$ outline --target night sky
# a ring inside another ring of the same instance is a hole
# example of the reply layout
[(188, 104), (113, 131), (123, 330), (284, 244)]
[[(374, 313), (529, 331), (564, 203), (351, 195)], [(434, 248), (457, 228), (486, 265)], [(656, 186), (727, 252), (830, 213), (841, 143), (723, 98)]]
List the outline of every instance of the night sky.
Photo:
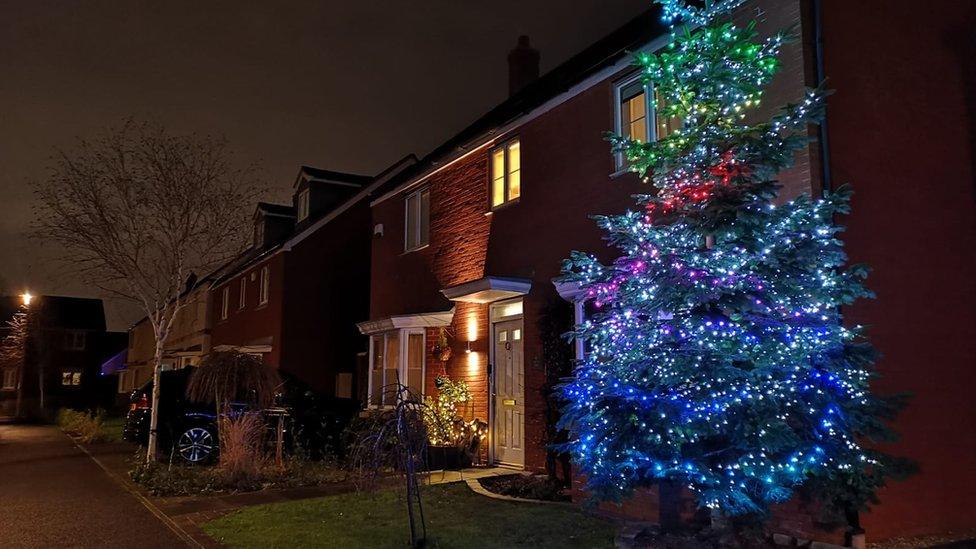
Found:
[[(0, 0), (0, 274), (7, 291), (98, 296), (49, 259), (58, 252), (44, 249), (24, 235), (33, 214), (29, 179), (43, 177), (55, 147), (70, 147), (76, 137), (92, 135), (129, 117), (155, 120), (174, 130), (224, 136), (242, 161), (257, 163), (273, 192), (269, 199), (286, 200), (299, 164), (367, 174), (375, 173), (409, 152), (422, 155), (504, 99), (507, 93), (507, 54), (520, 34), (528, 34), (541, 55), (543, 73), (649, 7), (649, 0), (582, 0), (504, 0), (484, 2), (450, 0), (330, 2), (140, 1), (31, 2)], [(131, 307), (108, 303), (110, 327), (122, 330), (141, 315)]]

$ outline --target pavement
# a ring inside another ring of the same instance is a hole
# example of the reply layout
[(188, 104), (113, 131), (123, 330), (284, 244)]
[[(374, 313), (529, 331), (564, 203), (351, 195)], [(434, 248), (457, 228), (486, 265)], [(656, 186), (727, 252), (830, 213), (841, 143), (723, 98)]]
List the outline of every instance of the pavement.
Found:
[(171, 526), (168, 518), (127, 488), (68, 437), (53, 426), (0, 424), (0, 544), (4, 549), (23, 548), (69, 548), (136, 547), (140, 549), (159, 548), (200, 547), (179, 530)]

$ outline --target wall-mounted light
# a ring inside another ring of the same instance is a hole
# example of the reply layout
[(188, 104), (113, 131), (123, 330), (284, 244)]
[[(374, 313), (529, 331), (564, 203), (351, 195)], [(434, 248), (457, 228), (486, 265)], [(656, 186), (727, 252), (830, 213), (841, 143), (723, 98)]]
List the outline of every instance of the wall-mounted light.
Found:
[(465, 354), (469, 354), (472, 352), (471, 345), (471, 341), (468, 341), (466, 344)]
[(30, 305), (31, 302), (34, 297), (29, 291), (25, 291), (21, 296), (22, 300), (22, 302), (25, 307)]

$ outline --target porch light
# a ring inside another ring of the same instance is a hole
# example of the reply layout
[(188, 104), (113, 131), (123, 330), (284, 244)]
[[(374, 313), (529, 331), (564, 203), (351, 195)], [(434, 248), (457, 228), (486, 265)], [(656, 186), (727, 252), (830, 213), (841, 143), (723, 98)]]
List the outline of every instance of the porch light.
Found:
[(34, 297), (29, 291), (25, 291), (21, 296), (23, 305), (26, 307), (29, 307)]
[(471, 341), (467, 341), (466, 344), (465, 354), (469, 354), (472, 352), (471, 347)]

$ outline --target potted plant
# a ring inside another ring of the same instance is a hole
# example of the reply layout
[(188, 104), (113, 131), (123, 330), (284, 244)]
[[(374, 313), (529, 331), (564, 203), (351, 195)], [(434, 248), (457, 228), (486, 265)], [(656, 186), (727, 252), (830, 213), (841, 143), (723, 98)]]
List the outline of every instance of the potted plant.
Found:
[(448, 340), (448, 336), (446, 328), (441, 328), (439, 335), (437, 344), (434, 345), (433, 352), (434, 356), (439, 360), (446, 363), (450, 358), (453, 353)]
[(458, 469), (470, 466), (480, 444), (480, 439), (484, 434), (484, 423), (478, 420), (465, 421), (458, 411), (459, 404), (470, 401), (470, 394), (465, 381), (455, 381), (446, 376), (440, 376), (434, 381), (439, 393), (436, 398), (426, 397), (423, 415), (428, 437), (427, 462), (429, 470)]

